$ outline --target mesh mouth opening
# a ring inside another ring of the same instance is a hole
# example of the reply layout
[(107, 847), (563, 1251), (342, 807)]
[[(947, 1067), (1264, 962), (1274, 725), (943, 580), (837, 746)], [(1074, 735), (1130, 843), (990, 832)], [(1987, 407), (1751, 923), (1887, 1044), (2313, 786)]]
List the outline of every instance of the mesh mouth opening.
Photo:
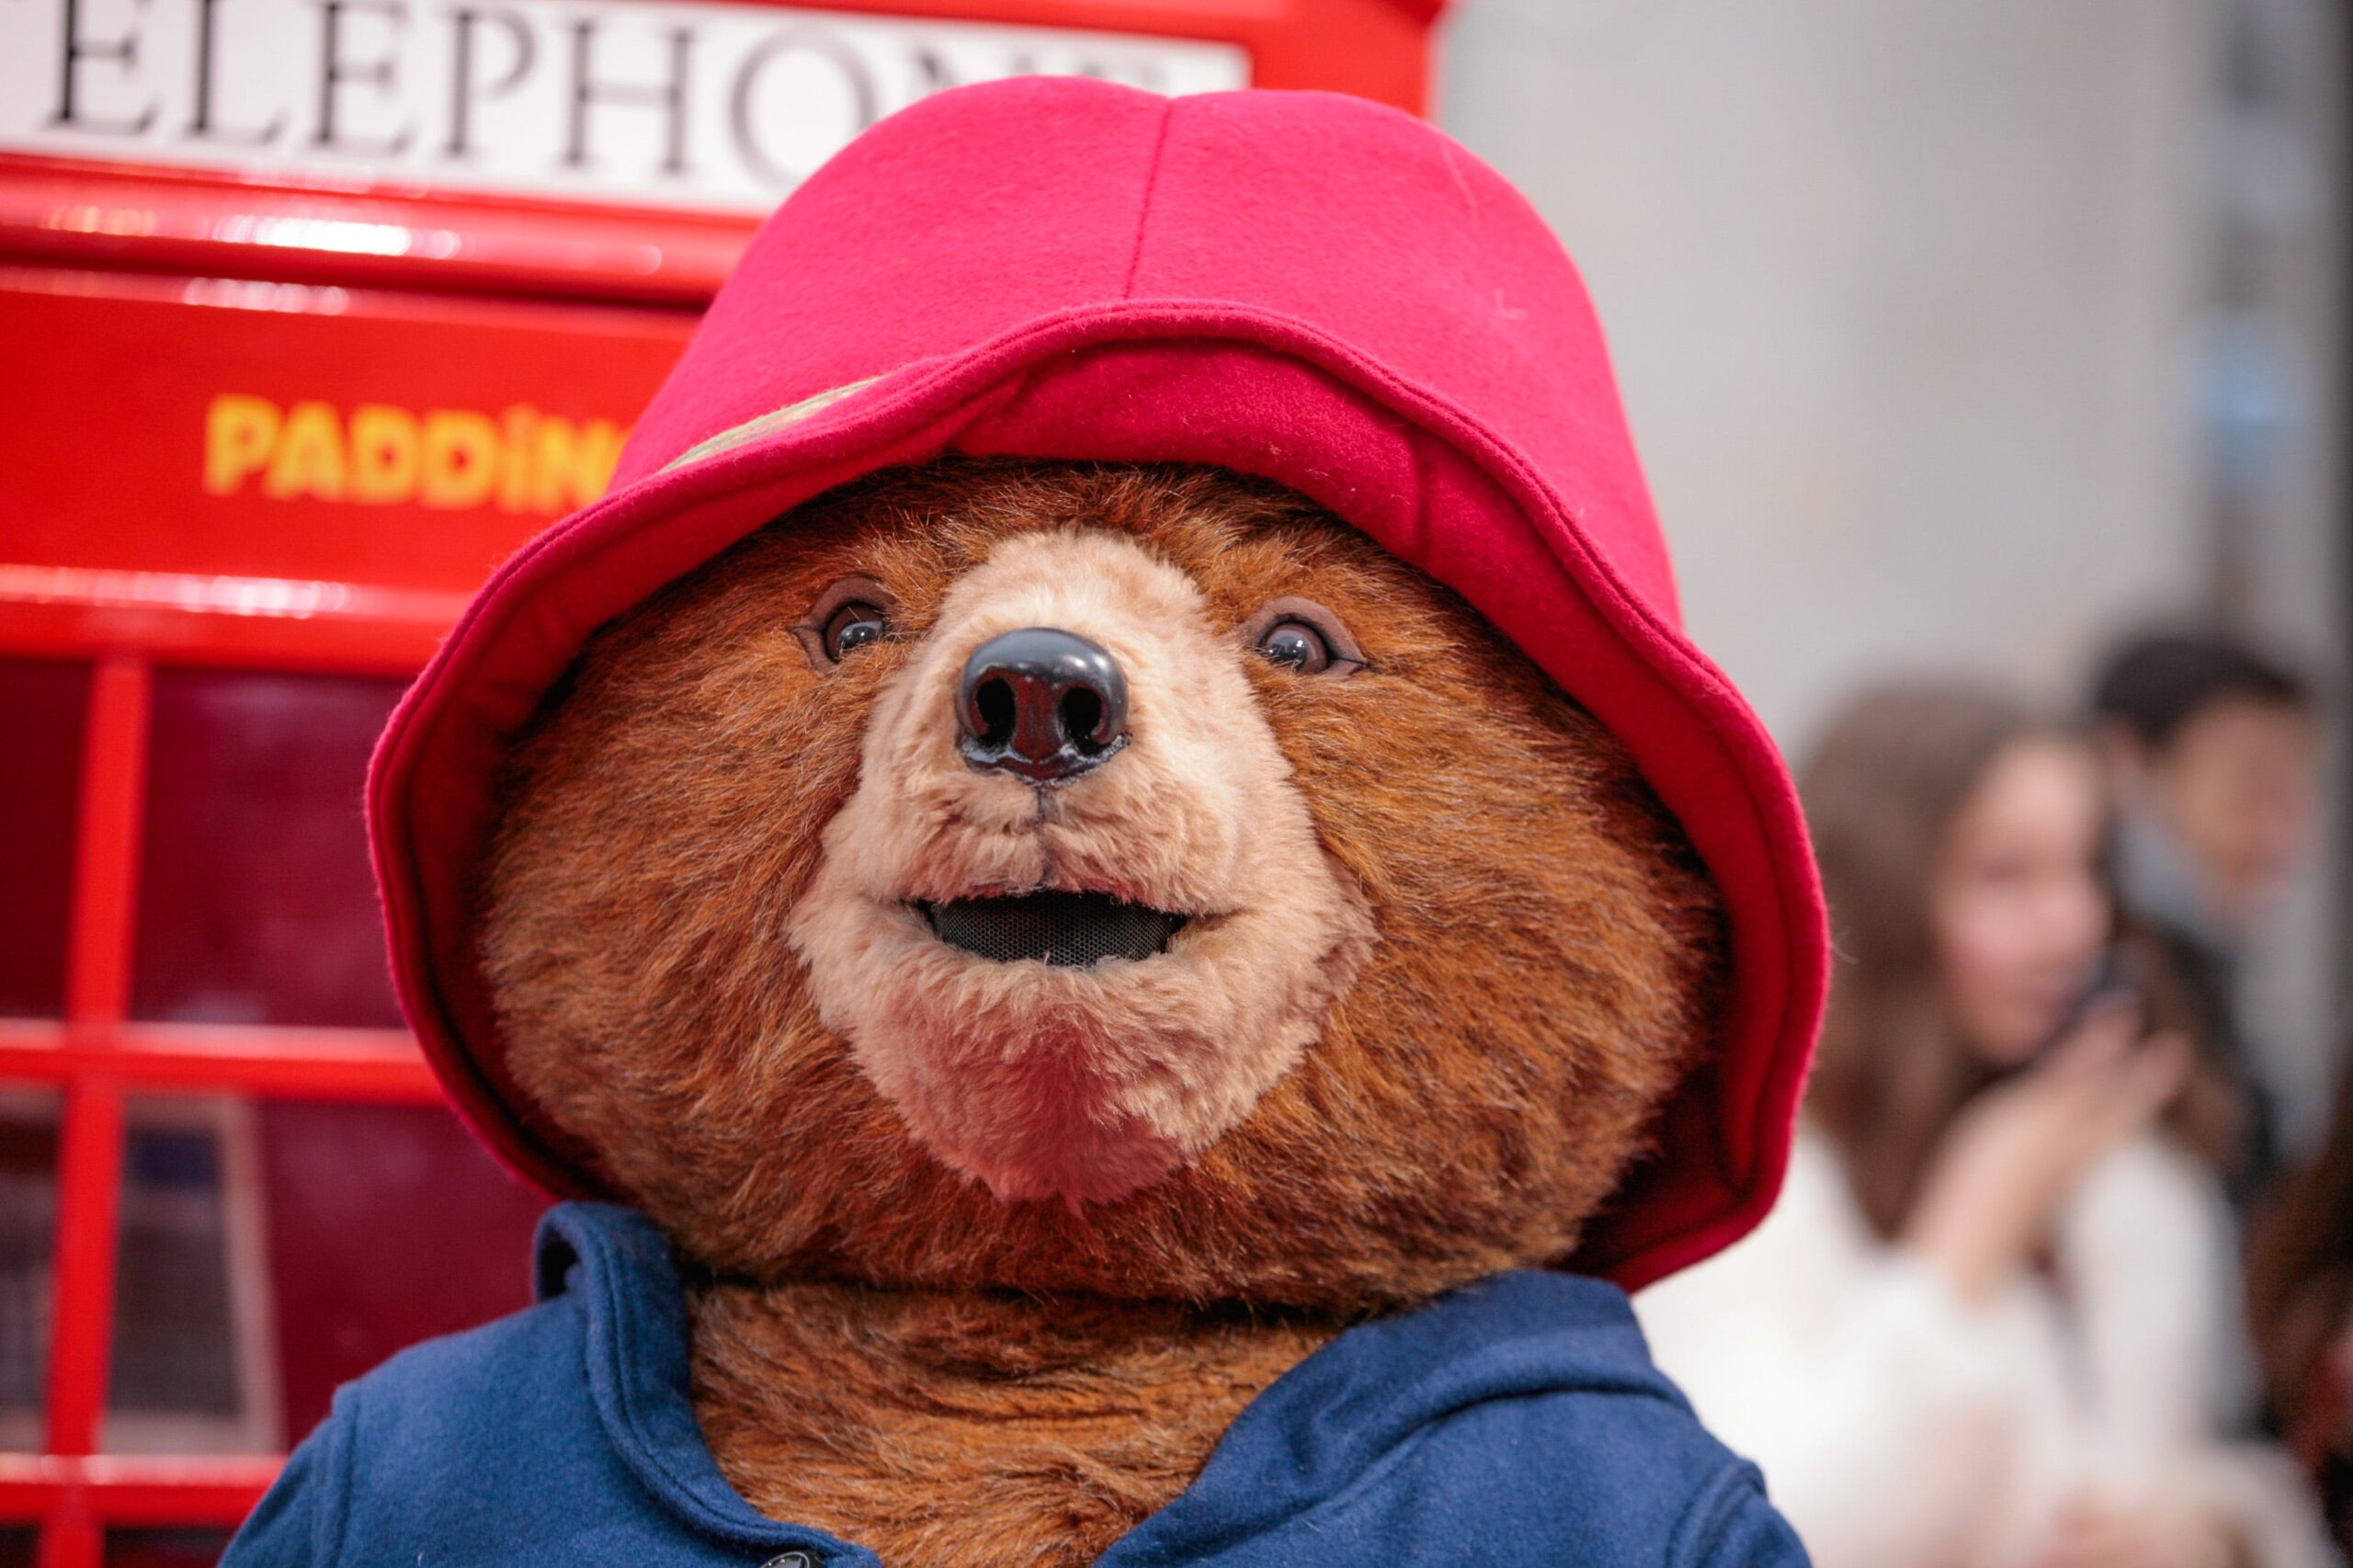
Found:
[(1105, 893), (1046, 891), (1018, 895), (966, 899), (918, 905), (935, 935), (943, 942), (992, 962), (1039, 961), (1063, 967), (1086, 968), (1112, 959), (1141, 960), (1160, 954), (1189, 917), (1125, 902)]

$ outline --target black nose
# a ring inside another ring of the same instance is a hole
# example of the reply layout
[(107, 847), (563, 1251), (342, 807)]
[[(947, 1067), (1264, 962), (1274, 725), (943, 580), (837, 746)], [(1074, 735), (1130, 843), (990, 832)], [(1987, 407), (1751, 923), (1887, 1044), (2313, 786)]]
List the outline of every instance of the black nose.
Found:
[(1084, 638), (1055, 628), (1032, 627), (1006, 632), (982, 644), (967, 660), (957, 698), (963, 756), (975, 767), (1003, 770), (1041, 785), (1067, 781), (1098, 766), (1127, 742), (1127, 693), (1123, 673), (1108, 651)]

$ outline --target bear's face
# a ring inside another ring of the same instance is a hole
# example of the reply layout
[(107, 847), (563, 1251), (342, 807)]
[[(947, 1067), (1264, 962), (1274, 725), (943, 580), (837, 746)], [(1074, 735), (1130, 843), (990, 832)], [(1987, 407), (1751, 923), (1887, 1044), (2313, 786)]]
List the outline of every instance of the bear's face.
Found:
[(516, 1077), (694, 1257), (722, 1272), (1353, 1307), (1415, 1299), (1496, 1268), (1558, 1258), (1639, 1147), (1645, 1119), (1704, 1038), (1721, 922), (1711, 886), (1613, 739), (1455, 598), (1298, 496), (1215, 471), (952, 461), (882, 474), (803, 506), (598, 633), (517, 759), (491, 873), (483, 952)]
[[(1374, 925), (1363, 894), (1322, 852), (1307, 806), (1250, 684), (1246, 654), (1189, 575), (1124, 531), (1059, 528), (1006, 535), (950, 583), (867, 714), (858, 787), (824, 831), (820, 869), (788, 919), (787, 935), (805, 962), (820, 1017), (926, 1147), (1005, 1200), (1113, 1201), (1163, 1177), (1228, 1132), (1293, 1065), (1371, 949)], [(1345, 639), (1328, 612), (1301, 605), (1281, 626), (1286, 637)], [(1317, 646), (1302, 653), (1301, 681), (1344, 679), (1352, 666)], [(804, 626), (842, 638), (846, 612), (822, 600)], [(882, 587), (854, 577), (870, 627), (882, 624)]]

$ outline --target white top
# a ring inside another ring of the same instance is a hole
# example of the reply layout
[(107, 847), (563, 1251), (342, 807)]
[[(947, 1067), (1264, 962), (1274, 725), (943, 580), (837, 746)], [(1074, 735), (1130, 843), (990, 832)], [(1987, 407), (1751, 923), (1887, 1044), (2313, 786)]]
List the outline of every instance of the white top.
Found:
[(1907, 1254), (1881, 1241), (1865, 1220), (1833, 1147), (1802, 1126), (1779, 1204), (1755, 1233), (1722, 1255), (1648, 1289), (1634, 1302), (1657, 1359), (1722, 1441), (1759, 1463), (1770, 1493), (1822, 1568), (2013, 1568), (2029, 1561), (2069, 1501), (2094, 1490), (2117, 1506), (2139, 1497), (2203, 1495), (2234, 1519), (2264, 1568), (2312, 1568), (2338, 1562), (2294, 1468), (2277, 1449), (2219, 1441), (2238, 1324), (2227, 1287), (2235, 1285), (2227, 1209), (2205, 1167), (2154, 1136), (2124, 1146), (2090, 1171), (2060, 1215), (2052, 1244), (2062, 1293), (2042, 1277), (2021, 1277), (1993, 1302), (1974, 1309)]

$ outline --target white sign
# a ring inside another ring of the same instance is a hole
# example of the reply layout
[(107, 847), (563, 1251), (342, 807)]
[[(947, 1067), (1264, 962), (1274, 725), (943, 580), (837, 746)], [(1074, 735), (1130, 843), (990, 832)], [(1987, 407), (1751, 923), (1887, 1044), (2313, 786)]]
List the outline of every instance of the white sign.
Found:
[(504, 192), (595, 203), (760, 213), (874, 119), (947, 86), (1024, 74), (1088, 74), (1173, 94), (1246, 85), (1249, 56), (1236, 45), (1074, 30), (858, 16), (763, 5), (656, 0), (0, 0), (0, 148), (44, 154), (231, 168), (303, 181)]

